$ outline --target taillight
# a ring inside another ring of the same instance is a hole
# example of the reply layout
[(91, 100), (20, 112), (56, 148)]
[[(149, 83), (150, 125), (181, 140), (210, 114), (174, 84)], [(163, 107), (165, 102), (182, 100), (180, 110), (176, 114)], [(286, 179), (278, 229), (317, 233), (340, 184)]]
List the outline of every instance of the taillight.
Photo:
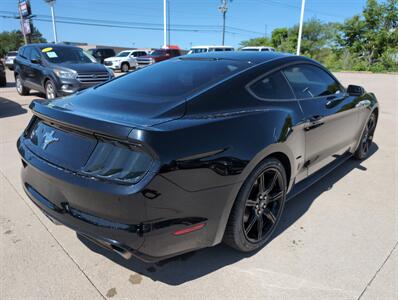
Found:
[(84, 174), (96, 178), (108, 180), (126, 184), (133, 184), (141, 180), (149, 169), (153, 161), (151, 156), (138, 147), (117, 142), (100, 141), (95, 148), (86, 164), (81, 171)]

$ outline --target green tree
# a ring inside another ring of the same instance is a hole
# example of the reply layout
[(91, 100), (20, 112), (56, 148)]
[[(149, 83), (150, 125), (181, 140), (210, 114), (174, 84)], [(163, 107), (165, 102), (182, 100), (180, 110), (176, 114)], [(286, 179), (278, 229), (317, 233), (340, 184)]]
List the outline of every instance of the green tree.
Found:
[(243, 41), (240, 43), (241, 47), (254, 46), (270, 46), (271, 44), (271, 42), (269, 38), (267, 37), (261, 37), (259, 38), (255, 38)]
[(398, 52), (398, 33), (397, 29), (398, 21), (398, 0), (388, 0), (384, 3), (379, 3), (375, 0), (368, 0), (361, 16), (357, 15), (345, 21), (340, 27), (341, 35), (338, 41), (342, 47), (348, 49), (354, 61), (361, 65), (360, 69), (367, 70), (382, 70), (386, 65), (388, 69), (395, 69), (391, 62), (391, 57)]
[[(301, 47), (301, 54), (317, 60), (333, 70), (366, 70), (378, 72), (387, 71), (398, 71), (398, 0), (385, 0), (384, 2), (373, 0), (368, 0), (361, 14), (348, 19), (342, 23), (324, 23), (317, 19), (312, 19), (308, 21), (304, 22)], [(292, 53), (296, 53), (298, 30), (298, 25), (288, 28), (277, 28), (273, 30), (271, 38), (272, 46), (279, 51)], [(261, 39), (250, 39), (252, 40), (242, 42), (242, 45), (251, 44), (256, 44)]]
[[(21, 46), (24, 44), (24, 39), (21, 31), (19, 30), (15, 30), (13, 31), (6, 31), (0, 32), (0, 57), (3, 57), (7, 52), (11, 51), (16, 50)], [(32, 29), (31, 42), (34, 43), (39, 43), (46, 42), (46, 40), (35, 26), (32, 25)]]

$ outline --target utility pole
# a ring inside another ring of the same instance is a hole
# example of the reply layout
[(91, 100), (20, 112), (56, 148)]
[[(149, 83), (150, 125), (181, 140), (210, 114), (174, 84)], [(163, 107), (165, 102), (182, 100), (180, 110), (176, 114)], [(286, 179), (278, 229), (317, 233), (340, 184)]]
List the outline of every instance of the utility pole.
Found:
[(167, 43), (170, 47), (171, 44), (170, 39), (170, 28), (171, 24), (170, 19), (170, 2), (171, 1), (167, 0), (167, 14), (168, 18), (166, 19), (168, 19), (167, 24), (168, 22), (168, 34)]
[(25, 31), (23, 21), (24, 23), (22, 13), (21, 11), (20, 4), (19, 0), (17, 0), (18, 6), (18, 10), (20, 19), (21, 29), (24, 39), (25, 46), (27, 44), (27, 40)]
[(300, 55), (301, 47), (302, 32), (303, 26), (304, 13), (305, 5), (305, 0), (302, 0), (301, 11), (300, 19), (299, 30), (298, 36), (297, 49), (297, 55)]
[(163, 14), (164, 22), (163, 39), (163, 48), (166, 48), (167, 46), (167, 0), (163, 0)]
[(56, 43), (58, 42), (57, 33), (55, 17), (55, 12), (54, 7), (56, 0), (44, 0), (45, 2), (49, 4), (51, 8), (52, 22), (53, 31), (54, 37), (54, 43)]
[(223, 20), (222, 37), (222, 45), (224, 45), (225, 39), (225, 31), (226, 15), (228, 8), (228, 4), (227, 0), (221, 0), (221, 7), (220, 5), (219, 10), (222, 14), (223, 16)]

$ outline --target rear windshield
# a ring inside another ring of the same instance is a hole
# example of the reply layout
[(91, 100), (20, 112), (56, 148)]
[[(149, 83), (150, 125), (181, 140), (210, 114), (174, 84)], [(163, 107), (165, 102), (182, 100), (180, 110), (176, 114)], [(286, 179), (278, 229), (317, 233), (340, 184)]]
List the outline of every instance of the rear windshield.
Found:
[(81, 48), (73, 47), (64, 47), (54, 46), (52, 47), (44, 47), (40, 48), (46, 60), (52, 63), (92, 63), (92, 61), (84, 52)]
[(173, 100), (177, 98), (186, 97), (191, 95), (195, 92), (203, 89), (227, 77), (237, 73), (251, 66), (250, 63), (244, 61), (224, 60), (193, 59), (184, 58), (169, 60), (144, 68), (97, 87), (98, 90), (111, 96), (117, 93), (127, 96), (135, 96), (134, 100), (141, 99), (150, 99), (151, 102), (159, 102)]
[(7, 55), (8, 56), (16, 56), (17, 54), (17, 52), (15, 51), (10, 51), (12, 52), (8, 52)]

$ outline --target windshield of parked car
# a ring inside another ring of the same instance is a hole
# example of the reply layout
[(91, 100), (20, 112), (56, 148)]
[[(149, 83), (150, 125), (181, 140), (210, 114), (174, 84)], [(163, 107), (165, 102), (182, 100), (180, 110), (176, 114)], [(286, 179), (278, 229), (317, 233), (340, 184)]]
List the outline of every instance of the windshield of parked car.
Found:
[(164, 50), (158, 49), (160, 50), (155, 50), (150, 53), (151, 56), (162, 56), (166, 54), (166, 51)]
[(88, 51), (83, 50), (84, 53), (91, 61), (95, 63), (97, 62), (95, 58), (92, 54), (92, 50), (91, 53), (89, 49)]
[(259, 49), (257, 48), (245, 48), (241, 49), (241, 51), (259, 51)]
[(95, 88), (100, 92), (106, 94), (112, 97), (116, 95), (122, 95), (128, 99), (156, 102), (168, 101), (184, 97), (188, 97), (197, 92), (217, 82), (251, 66), (249, 62), (244, 61), (226, 60), (219, 60), (199, 58), (186, 58), (175, 59), (164, 61), (134, 72), (102, 85)]
[(52, 47), (44, 47), (40, 48), (43, 55), (47, 61), (57, 64), (62, 63), (92, 63), (92, 61), (84, 52), (81, 48), (73, 47), (64, 47), (54, 46)]
[(10, 51), (12, 52), (9, 52), (8, 51), (7, 56), (17, 56), (17, 52), (15, 51)]
[(131, 53), (128, 51), (123, 51), (119, 53), (115, 56), (120, 57), (126, 57)]

